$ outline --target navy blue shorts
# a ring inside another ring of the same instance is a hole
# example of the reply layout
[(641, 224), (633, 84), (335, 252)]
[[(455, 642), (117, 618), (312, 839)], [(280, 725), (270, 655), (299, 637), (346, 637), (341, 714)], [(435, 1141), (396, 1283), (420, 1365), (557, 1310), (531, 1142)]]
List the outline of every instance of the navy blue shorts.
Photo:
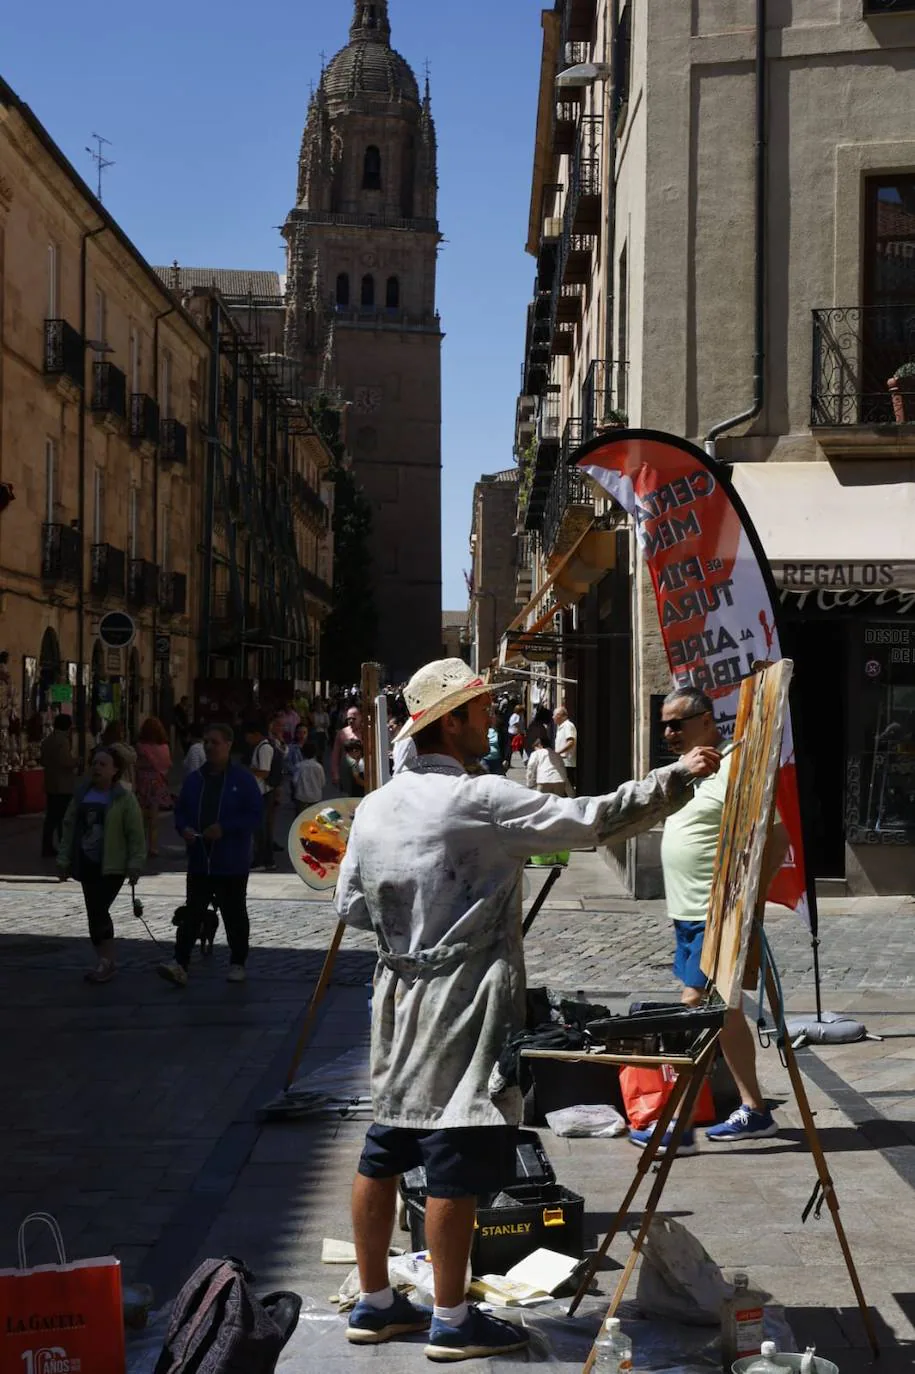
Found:
[(700, 965), (706, 926), (704, 922), (675, 920), (674, 924), (676, 931), (676, 949), (673, 968), (675, 976), (688, 988), (701, 991), (705, 991), (709, 979), (701, 972)]
[(516, 1155), (518, 1128), (505, 1126), (458, 1128), (423, 1131), (374, 1124), (369, 1128), (358, 1168), (358, 1174), (368, 1178), (383, 1179), (401, 1176), (418, 1167), (425, 1168), (428, 1196), (442, 1199), (476, 1197), (499, 1192), (517, 1181)]

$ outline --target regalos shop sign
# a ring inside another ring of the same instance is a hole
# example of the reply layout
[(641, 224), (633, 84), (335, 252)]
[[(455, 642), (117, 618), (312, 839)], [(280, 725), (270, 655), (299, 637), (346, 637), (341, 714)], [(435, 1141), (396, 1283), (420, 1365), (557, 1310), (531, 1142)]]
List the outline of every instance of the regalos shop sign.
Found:
[(774, 580), (781, 590), (781, 600), (787, 606), (799, 610), (878, 612), (890, 615), (904, 615), (915, 612), (915, 561), (900, 563), (821, 561), (779, 561), (771, 564)]

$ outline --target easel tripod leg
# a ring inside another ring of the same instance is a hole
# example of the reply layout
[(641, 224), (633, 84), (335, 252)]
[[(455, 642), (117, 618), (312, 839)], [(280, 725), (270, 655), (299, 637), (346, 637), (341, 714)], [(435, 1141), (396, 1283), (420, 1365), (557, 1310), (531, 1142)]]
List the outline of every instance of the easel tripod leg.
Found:
[[(678, 1084), (684, 1076), (686, 1083), (677, 1120), (672, 1132), (670, 1143), (660, 1161), (658, 1172), (644, 1209), (641, 1225), (626, 1265), (620, 1277), (606, 1316), (611, 1317), (615, 1315), (624, 1296), (656, 1210), (678, 1149), (697, 1102), (702, 1083), (712, 1067), (718, 1039), (717, 1035), (700, 1056), (691, 1070), (678, 1076)], [(591, 1374), (596, 1352), (593, 1346), (583, 1369), (583, 1374)]]
[(653, 1133), (640, 1157), (634, 1178), (598, 1250), (592, 1258), (580, 1282), (579, 1287), (570, 1305), (569, 1316), (574, 1316), (611, 1244), (621, 1230), (632, 1203), (656, 1159), (661, 1142), (684, 1094), (688, 1083), (687, 1076), (679, 1075)]
[[(810, 1106), (803, 1078), (790, 1042), (785, 1044), (785, 1061), (807, 1140), (833, 1223), (860, 1311), (863, 1325), (873, 1353), (879, 1355), (879, 1345), (871, 1313), (864, 1295), (840, 1215), (840, 1208), (826, 1158)], [(773, 1016), (780, 1021), (782, 1010), (773, 974), (770, 968), (767, 973), (767, 989)]]
[(329, 986), (338, 953), (346, 928), (345, 924), (341, 921), (337, 925), (330, 945), (295, 1048), (293, 1058), (287, 1073), (284, 1089), (287, 1093), (294, 1082), (315, 1018)]

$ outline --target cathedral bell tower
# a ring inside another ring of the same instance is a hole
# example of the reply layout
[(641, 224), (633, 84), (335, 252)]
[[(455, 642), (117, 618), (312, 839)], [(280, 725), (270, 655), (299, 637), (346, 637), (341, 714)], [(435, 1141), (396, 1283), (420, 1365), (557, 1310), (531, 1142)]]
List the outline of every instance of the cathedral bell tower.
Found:
[(355, 0), (349, 43), (327, 65), (309, 107), (299, 160), (297, 202), (284, 227), (288, 246), (288, 310), (286, 349), (315, 381), (320, 376), (319, 341), (306, 336), (315, 319), (329, 321), (335, 379), (351, 406), (347, 431), (356, 474), (373, 509), (372, 559), (380, 625), (377, 652), (394, 682), (441, 653), (441, 326), (436, 309), (436, 266), (440, 237), (437, 218), (437, 151), (428, 80), (422, 97), (410, 65), (392, 47), (388, 0)]

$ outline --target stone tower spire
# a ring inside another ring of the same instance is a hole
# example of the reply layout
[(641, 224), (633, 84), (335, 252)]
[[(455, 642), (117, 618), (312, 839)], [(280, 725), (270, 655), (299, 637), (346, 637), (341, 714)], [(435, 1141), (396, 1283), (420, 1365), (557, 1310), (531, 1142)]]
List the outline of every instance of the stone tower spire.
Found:
[(353, 21), (350, 30), (350, 41), (374, 41), (389, 45), (391, 37), (391, 29), (388, 11), (388, 0), (355, 0)]

